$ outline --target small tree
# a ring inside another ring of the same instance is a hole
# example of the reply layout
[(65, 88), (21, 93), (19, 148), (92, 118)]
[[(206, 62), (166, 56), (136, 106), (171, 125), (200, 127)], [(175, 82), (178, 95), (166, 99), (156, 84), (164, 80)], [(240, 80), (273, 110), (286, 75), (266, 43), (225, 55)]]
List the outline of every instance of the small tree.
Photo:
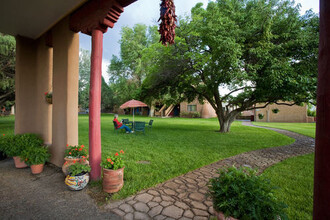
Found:
[(159, 95), (159, 93), (180, 93), (179, 98), (191, 101), (197, 96), (200, 101), (207, 100), (215, 110), (220, 126), (220, 132), (229, 132), (231, 123), (240, 112), (265, 107), (272, 103), (288, 105), (299, 104), (311, 100), (315, 100), (316, 94), (318, 43), (318, 18), (311, 10), (301, 17), (299, 13), (299, 6), (294, 6), (294, 1), (260, 1), (244, 0), (240, 1), (232, 0), (218, 0), (214, 2), (209, 2), (205, 10), (200, 2), (192, 10), (191, 17), (180, 21), (175, 46), (160, 49), (157, 45), (149, 55), (153, 54), (149, 68), (150, 72), (143, 86), (144, 90), (143, 94)]

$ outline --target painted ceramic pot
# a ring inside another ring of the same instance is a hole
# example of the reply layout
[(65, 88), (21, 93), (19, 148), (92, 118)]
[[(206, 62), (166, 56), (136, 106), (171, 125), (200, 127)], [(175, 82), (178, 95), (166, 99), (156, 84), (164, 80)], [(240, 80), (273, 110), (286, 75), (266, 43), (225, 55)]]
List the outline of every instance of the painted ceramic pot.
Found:
[(69, 188), (70, 189), (76, 191), (84, 189), (87, 185), (89, 181), (89, 174), (87, 173), (83, 174), (79, 174), (75, 176), (66, 175), (68, 176), (65, 179), (65, 183)]
[(103, 182), (102, 180), (103, 191), (109, 193), (113, 193), (117, 192), (123, 187), (124, 183), (123, 177), (124, 175), (124, 167), (116, 170), (107, 169), (103, 168)]
[(43, 171), (44, 165), (45, 164), (35, 164), (37, 165), (32, 165), (30, 166), (32, 174), (39, 174)]
[(73, 164), (75, 163), (79, 163), (89, 165), (89, 161), (83, 158), (70, 158), (66, 157), (64, 158), (65, 162), (62, 167), (62, 170), (65, 175), (66, 175), (70, 174), (68, 172), (68, 167)]
[(15, 157), (13, 157), (16, 169), (17, 168), (23, 168), (28, 167), (28, 165), (24, 163), (26, 162), (22, 161), (21, 162), (21, 158), (17, 156)]

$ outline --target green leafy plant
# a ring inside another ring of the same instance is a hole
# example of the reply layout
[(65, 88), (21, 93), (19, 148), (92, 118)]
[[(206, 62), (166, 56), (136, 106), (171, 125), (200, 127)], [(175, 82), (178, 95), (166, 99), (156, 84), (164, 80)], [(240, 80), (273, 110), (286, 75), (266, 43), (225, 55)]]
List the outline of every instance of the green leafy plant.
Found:
[(27, 149), (23, 150), (20, 156), (22, 160), (24, 160), (27, 165), (32, 165), (43, 164), (49, 160), (50, 156), (48, 149), (48, 147), (44, 146), (39, 146), (37, 147), (28, 147)]
[(180, 115), (180, 117), (187, 118), (200, 118), (201, 117), (199, 112), (181, 112)]
[(246, 167), (237, 168), (233, 167), (218, 169), (219, 178), (218, 176), (210, 180), (209, 185), (209, 193), (213, 200), (213, 206), (215, 210), (223, 212), (227, 216), (231, 216), (238, 219), (278, 219), (279, 216), (282, 220), (287, 218), (284, 209), (287, 206), (283, 203), (278, 201), (274, 194), (275, 187), (271, 185), (269, 180), (257, 175), (257, 171)]
[(91, 167), (89, 165), (83, 164), (77, 162), (73, 164), (68, 167), (68, 171), (70, 176), (76, 176), (80, 174), (84, 174), (89, 172), (91, 171)]
[(272, 109), (272, 111), (275, 115), (276, 114), (279, 112), (279, 109), (275, 108), (276, 109)]
[(17, 134), (19, 135), (9, 136), (5, 136), (2, 142), (4, 150), (7, 156), (20, 156), (23, 150), (24, 150), (30, 147), (39, 147), (43, 145), (43, 141), (38, 135), (34, 134)]
[(115, 156), (107, 156), (106, 159), (101, 162), (101, 167), (102, 167), (106, 169), (111, 169), (116, 170), (121, 168), (124, 167), (124, 163), (122, 157), (122, 156), (124, 153), (124, 151), (122, 149), (119, 153), (117, 152), (113, 155)]
[(73, 146), (67, 145), (67, 149), (65, 151), (65, 157), (80, 158), (86, 158), (88, 154), (88, 152), (84, 145), (79, 146), (77, 145), (78, 146)]
[(264, 117), (264, 115), (260, 113), (258, 115), (259, 119), (263, 119)]
[(46, 98), (52, 98), (52, 92), (46, 92), (44, 93)]

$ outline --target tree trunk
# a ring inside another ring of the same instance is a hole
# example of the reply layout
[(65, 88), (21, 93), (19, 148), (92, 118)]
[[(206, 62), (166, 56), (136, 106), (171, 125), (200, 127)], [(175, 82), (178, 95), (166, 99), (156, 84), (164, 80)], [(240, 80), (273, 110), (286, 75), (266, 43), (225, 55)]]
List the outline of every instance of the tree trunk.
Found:
[(220, 131), (218, 132), (222, 133), (226, 133), (230, 131), (230, 127), (233, 121), (234, 121), (237, 114), (231, 115), (233, 116), (225, 117), (221, 117), (219, 114), (217, 115), (220, 126)]

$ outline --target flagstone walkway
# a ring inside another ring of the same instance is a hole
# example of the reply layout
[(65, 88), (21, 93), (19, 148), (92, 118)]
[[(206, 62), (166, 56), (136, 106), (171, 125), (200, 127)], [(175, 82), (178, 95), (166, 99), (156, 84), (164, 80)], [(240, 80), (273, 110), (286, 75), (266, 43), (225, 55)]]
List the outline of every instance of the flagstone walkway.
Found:
[[(210, 178), (214, 177), (218, 168), (226, 166), (248, 166), (254, 168), (259, 168), (260, 172), (269, 167), (281, 161), (291, 157), (312, 153), (314, 152), (314, 139), (293, 132), (272, 128), (263, 128), (270, 129), (293, 138), (296, 140), (293, 144), (285, 146), (269, 148), (243, 153), (214, 163), (167, 181), (152, 188), (142, 191), (137, 194), (126, 199), (108, 204), (104, 208), (113, 212), (125, 219), (143, 220), (150, 219), (160, 220), (165, 219), (182, 219), (206, 220), (213, 215), (213, 211), (211, 199), (206, 197), (207, 189), (207, 184)], [(243, 122), (244, 125), (257, 127), (248, 122)]]

